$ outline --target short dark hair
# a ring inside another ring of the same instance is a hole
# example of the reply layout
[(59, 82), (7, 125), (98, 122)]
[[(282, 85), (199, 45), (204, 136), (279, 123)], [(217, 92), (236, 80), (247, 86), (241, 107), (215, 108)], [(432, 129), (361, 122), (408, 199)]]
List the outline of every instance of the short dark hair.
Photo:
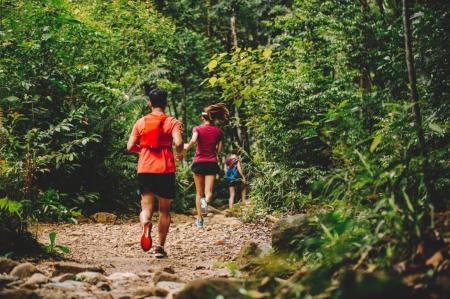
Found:
[(159, 89), (152, 89), (149, 93), (149, 100), (151, 103), (152, 107), (154, 107), (165, 108), (167, 105), (167, 93), (165, 90)]

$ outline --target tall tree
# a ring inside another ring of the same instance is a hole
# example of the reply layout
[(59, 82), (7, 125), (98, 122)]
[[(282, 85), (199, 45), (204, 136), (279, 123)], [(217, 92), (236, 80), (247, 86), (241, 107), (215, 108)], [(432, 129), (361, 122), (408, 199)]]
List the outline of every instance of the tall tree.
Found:
[[(431, 174), (429, 165), (428, 148), (425, 139), (422, 121), (421, 111), (419, 101), (419, 96), (417, 88), (416, 73), (414, 65), (410, 16), (411, 18), (410, 6), (411, 4), (409, 0), (402, 0), (403, 9), (402, 10), (403, 26), (404, 36), (405, 58), (407, 67), (411, 100), (413, 104), (413, 111), (415, 119), (415, 128), (422, 156), (424, 160), (423, 165), (424, 179), (425, 187), (429, 197), (434, 201), (437, 201), (434, 197), (434, 187), (430, 176)], [(434, 202), (435, 204), (440, 205), (438, 202)]]

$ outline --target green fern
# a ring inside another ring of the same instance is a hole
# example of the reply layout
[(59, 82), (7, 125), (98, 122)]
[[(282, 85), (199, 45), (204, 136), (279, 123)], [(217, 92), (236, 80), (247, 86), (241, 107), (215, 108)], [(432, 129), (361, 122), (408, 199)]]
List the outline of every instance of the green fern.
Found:
[(19, 202), (11, 200), (7, 198), (4, 198), (0, 199), (0, 211), (6, 210), (9, 214), (14, 214), (18, 216), (20, 216), (22, 209), (22, 204)]

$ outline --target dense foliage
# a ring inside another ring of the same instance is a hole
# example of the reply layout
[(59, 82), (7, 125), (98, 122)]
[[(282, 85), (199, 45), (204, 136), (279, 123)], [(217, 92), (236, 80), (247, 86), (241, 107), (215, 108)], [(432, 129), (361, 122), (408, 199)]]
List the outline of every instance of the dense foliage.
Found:
[[(162, 1), (113, 1), (22, 0), (0, 2), (0, 224), (13, 217), (25, 222), (34, 219), (53, 221), (69, 220), (96, 210), (136, 209), (138, 205), (135, 177), (135, 157), (124, 152), (126, 139), (135, 120), (146, 112), (144, 86), (158, 85), (170, 91), (168, 112), (182, 120), (187, 138), (204, 105), (221, 100), (226, 102), (234, 116), (224, 129), (227, 136), (226, 151), (239, 151), (250, 179), (250, 195), (254, 208), (247, 218), (273, 213), (307, 212), (318, 232), (307, 239), (296, 241), (295, 259), (314, 269), (321, 269), (314, 275), (331, 278), (334, 265), (375, 265), (387, 268), (400, 261), (418, 260), (417, 248), (426, 243), (435, 246), (444, 238), (433, 233), (439, 212), (447, 208), (450, 185), (449, 160), (450, 75), (448, 21), (449, 1), (415, 1), (411, 8), (412, 47), (421, 119), (413, 111), (405, 52), (402, 1), (386, 0), (330, 0), (262, 1), (258, 0)], [(187, 162), (179, 164), (176, 210), (186, 210), (193, 206), (193, 190), (189, 166)], [(328, 284), (316, 288), (296, 290), (286, 295), (300, 298), (323, 291)], [(426, 151), (419, 141), (425, 139)], [(11, 230), (22, 230), (16, 224)], [(220, 184), (218, 194), (224, 194)], [(309, 275), (301, 283), (308, 283)]]

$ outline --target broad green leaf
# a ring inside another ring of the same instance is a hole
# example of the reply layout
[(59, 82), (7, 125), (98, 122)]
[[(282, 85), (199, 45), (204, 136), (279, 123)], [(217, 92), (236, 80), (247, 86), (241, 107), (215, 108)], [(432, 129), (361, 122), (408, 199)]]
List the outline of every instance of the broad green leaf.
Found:
[(263, 52), (263, 54), (262, 54), (265, 59), (269, 59), (272, 53), (272, 49), (270, 48), (266, 48)]
[(402, 192), (407, 206), (409, 210), (413, 213), (414, 213), (414, 208), (408, 195), (405, 190), (405, 188), (402, 188)]
[(238, 107), (242, 107), (241, 106), (243, 102), (243, 99), (241, 98), (236, 99), (234, 100), (234, 104)]
[(443, 128), (439, 125), (435, 123), (429, 123), (429, 128), (434, 131), (442, 134), (445, 133), (445, 129)]
[(299, 121), (299, 125), (306, 125), (317, 126), (318, 124), (317, 122), (313, 122), (309, 120), (305, 120), (300, 122)]
[(55, 247), (59, 249), (64, 253), (66, 254), (70, 253), (70, 249), (67, 247), (63, 245), (59, 245)]
[(217, 66), (218, 65), (218, 61), (214, 59), (210, 61), (207, 66), (209, 70), (210, 71), (214, 70)]
[(213, 76), (215, 77), (212, 77), (208, 80), (211, 86), (214, 86), (218, 79), (216, 78), (218, 77)]
[(6, 198), (2, 198), (1, 200), (0, 198), (0, 210), (4, 210), (8, 211), (9, 214), (15, 214), (18, 216), (20, 216), (20, 212), (22, 211), (22, 204), (19, 202)]
[(382, 136), (383, 135), (379, 134), (375, 136), (371, 144), (370, 148), (370, 152), (374, 152), (377, 147), (381, 141), (382, 137)]
[(371, 176), (373, 177), (373, 173), (371, 169), (364, 156), (357, 150), (355, 150), (355, 152), (360, 159), (360, 160), (367, 171), (370, 175)]
[(56, 238), (56, 232), (53, 232), (53, 231), (49, 233), (50, 246), (53, 247), (55, 246)]

